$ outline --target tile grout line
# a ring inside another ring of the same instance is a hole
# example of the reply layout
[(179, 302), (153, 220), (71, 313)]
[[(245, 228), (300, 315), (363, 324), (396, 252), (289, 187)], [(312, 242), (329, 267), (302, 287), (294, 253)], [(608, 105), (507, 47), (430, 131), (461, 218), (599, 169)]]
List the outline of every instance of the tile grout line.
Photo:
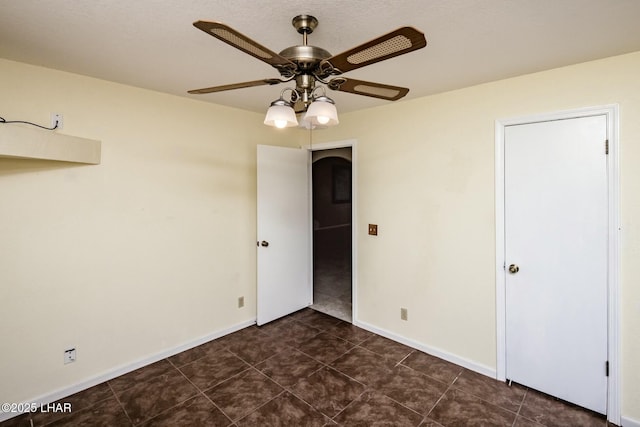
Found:
[(444, 381), (415, 368), (403, 363), (410, 355), (414, 353), (419, 352), (419, 350), (414, 350), (409, 354), (396, 365), (396, 367), (401, 366), (410, 370), (414, 372), (446, 386), (445, 391), (447, 391), (450, 386), (454, 383), (464, 370), (463, 368), (454, 378), (450, 384)]
[(364, 340), (359, 342), (356, 342), (352, 340), (344, 338), (332, 332), (335, 328), (335, 327), (325, 331), (328, 334), (352, 344), (355, 346), (357, 346), (362, 342), (364, 342)]
[(516, 416), (512, 425), (512, 427), (515, 427), (515, 425), (520, 415), (520, 412), (521, 410), (529, 390), (527, 389), (526, 389), (524, 394), (517, 411), (516, 414)]
[[(203, 389), (199, 387), (192, 381), (186, 375), (180, 368), (176, 367), (179, 372), (189, 383), (193, 385), (198, 392), (199, 395), (201, 395), (210, 402), (226, 417), (230, 420), (230, 425), (234, 425), (239, 420), (234, 420), (218, 405), (206, 394), (206, 391), (210, 390), (247, 372), (252, 369), (262, 374), (255, 366), (256, 365), (250, 363), (231, 350), (228, 346), (225, 346), (219, 350), (221, 352), (225, 351), (237, 358), (247, 365), (246, 369), (243, 369), (239, 372), (227, 378), (216, 383), (210, 387)], [(172, 409), (197, 396), (197, 395), (183, 401), (169, 409)], [(276, 353), (268, 358), (255, 364), (261, 363), (275, 356), (283, 351)], [(207, 356), (204, 356), (186, 364), (182, 365), (184, 367)]]
[(369, 388), (369, 387), (365, 385), (365, 389), (354, 399), (350, 402), (343, 408), (333, 417), (329, 418), (336, 423), (335, 418), (336, 418), (341, 414), (348, 408), (354, 404), (354, 402), (358, 401), (364, 394), (373, 390)]
[(193, 383), (185, 374), (181, 372), (181, 373), (198, 391), (200, 395), (201, 395), (207, 400), (212, 403), (212, 405), (216, 408), (226, 417), (230, 420), (230, 424), (227, 425), (231, 425), (236, 423), (223, 411), (221, 407), (220, 407), (202, 390)]
[[(118, 399), (108, 383), (108, 381), (105, 381), (106, 384), (113, 396), (109, 396), (102, 399), (96, 401), (84, 408), (79, 409), (76, 413), (82, 411), (88, 410), (98, 404), (107, 400), (111, 397), (115, 397), (117, 402), (119, 403)], [(64, 415), (57, 419), (46, 421), (42, 424), (36, 427), (45, 427), (51, 424), (65, 419), (72, 416), (74, 412)], [(30, 422), (30, 427), (35, 427), (32, 417), (33, 419), (32, 414), (40, 414), (43, 412), (39, 411), (33, 413), (29, 413), (29, 417), (28, 418)], [(79, 392), (61, 399), (55, 400), (57, 402), (70, 397), (76, 394), (83, 393), (86, 389)], [(125, 410), (125, 415), (129, 416), (128, 415)]]
[(269, 403), (281, 396), (285, 393), (287, 393), (287, 389), (283, 389), (282, 391), (272, 398), (268, 400), (262, 404), (258, 406), (251, 411), (239, 418), (235, 420), (232, 420), (233, 424), (238, 424), (236, 423), (244, 419), (257, 411)]
[(301, 396), (296, 393), (293, 389), (289, 390), (284, 390), (286, 391), (293, 396), (306, 404), (315, 411), (330, 419), (333, 419), (327, 415), (323, 412), (318, 409), (313, 405)]
[[(412, 349), (409, 353), (402, 358), (395, 366), (399, 366), (400, 365), (416, 351), (415, 349)], [(402, 365), (405, 366), (407, 365)]]
[(301, 396), (296, 393), (293, 389), (299, 382), (307, 379), (316, 373), (325, 368), (331, 368), (330, 366), (313, 358), (309, 357), (313, 360), (320, 363), (319, 367), (304, 378), (303, 378), (289, 387), (285, 386), (274, 379), (270, 377), (256, 368), (257, 371), (271, 381), (282, 387), (283, 391), (282, 392), (266, 402), (254, 410), (257, 410), (271, 401), (275, 399), (283, 393), (287, 392), (298, 399), (302, 401), (314, 410), (319, 413), (332, 419), (316, 408), (310, 403)]
[[(245, 369), (223, 380), (219, 381), (213, 385), (201, 391), (204, 393), (228, 381), (236, 378), (250, 370), (250, 369), (254, 367), (250, 365)], [(197, 390), (201, 390), (200, 388), (196, 386)]]
[[(186, 402), (195, 398), (201, 393), (200, 389), (192, 382), (186, 376), (183, 372), (179, 369), (167, 358), (166, 360), (171, 364), (174, 369), (196, 389), (197, 393), (183, 400), (178, 402), (174, 405), (160, 412), (149, 418), (142, 421), (137, 425), (131, 420), (133, 427), (141, 426), (150, 421), (182, 405)], [(157, 377), (159, 377), (166, 374), (162, 374)]]
[(514, 414), (518, 417), (520, 408), (522, 407), (524, 400), (524, 396), (518, 408), (518, 412), (515, 412), (496, 403), (488, 400), (472, 392), (453, 386), (457, 380), (465, 371), (464, 367), (461, 372), (455, 379), (450, 386), (453, 387), (457, 390), (463, 393), (473, 397), (485, 403), (498, 408)]
[[(181, 375), (198, 391), (197, 395), (190, 398), (169, 409), (172, 409), (181, 404), (189, 400), (198, 396), (198, 394), (202, 396), (206, 399), (213, 404), (213, 406), (219, 410), (223, 414), (232, 422), (229, 424), (233, 424), (234, 422), (215, 402), (206, 395), (205, 390), (202, 390), (194, 383), (178, 368), (176, 368)], [(240, 373), (247, 371), (245, 370)], [(214, 387), (213, 385), (210, 389)], [(167, 411), (162, 411), (165, 412)]]
[[(282, 342), (284, 348), (266, 358), (255, 363), (251, 363), (229, 348), (226, 349), (236, 357), (249, 365), (249, 368), (215, 385), (208, 389), (209, 390), (242, 374), (252, 369), (262, 376), (276, 384), (282, 389), (279, 393), (240, 418), (231, 420), (234, 424), (248, 416), (284, 394), (288, 393), (306, 404), (315, 411), (323, 415), (325, 415), (299, 396), (293, 390), (293, 386), (289, 387), (285, 386), (258, 369), (257, 366), (287, 351), (289, 352), (296, 351), (303, 355), (320, 364), (318, 368), (308, 375), (307, 378), (327, 366), (327, 364), (311, 356), (287, 342)], [(304, 326), (312, 327), (301, 322), (297, 322), (294, 318), (286, 322), (296, 322)], [(263, 333), (272, 340), (278, 338), (266, 332)], [(307, 341), (312, 339), (324, 331), (320, 330), (318, 333), (307, 339)], [(221, 411), (226, 415), (225, 411)]]
[[(392, 397), (381, 391), (371, 387), (370, 390), (378, 393), (388, 398), (402, 407), (421, 416), (423, 420), (427, 417), (424, 415), (402, 403), (398, 401)], [(400, 364), (409, 357), (415, 350), (411, 350), (398, 362), (393, 366), (396, 367), (402, 366), (405, 367), (405, 365)], [(385, 357), (384, 356), (370, 350), (372, 353), (381, 357)], [(432, 378), (432, 377), (426, 375), (418, 371), (413, 370), (416, 372), (427, 377)], [(335, 369), (336, 371), (345, 375), (347, 375), (336, 369)], [(370, 386), (365, 385), (366, 388)], [(363, 347), (365, 350), (369, 350)], [(358, 382), (360, 381), (353, 379)], [(354, 402), (352, 401), (350, 404)]]
[[(284, 390), (293, 393), (292, 388), (293, 390), (293, 386), (289, 387), (286, 386), (282, 384), (274, 379), (270, 377), (265, 373), (254, 367), (255, 370), (263, 376), (273, 382), (279, 386)], [(325, 367), (327, 365), (325, 365), (321, 363), (322, 366), (312, 372), (304, 378), (302, 379), (306, 379), (313, 375)], [(297, 385), (297, 381), (294, 385), (294, 386)]]
[(430, 409), (425, 416), (425, 418), (427, 418), (441, 401), (449, 390), (451, 389), (456, 381), (462, 373), (462, 371), (461, 371), (448, 386)]
[[(333, 359), (329, 362), (324, 362), (309, 354), (302, 350), (297, 350), (306, 356), (320, 363), (328, 365), (334, 362), (352, 350), (355, 346), (350, 348)], [(346, 341), (350, 344), (352, 344), (350, 342)]]
[(399, 405), (404, 408), (422, 417), (422, 421), (423, 420), (427, 417), (426, 416), (400, 402), (393, 398), (394, 397), (389, 396), (383, 392), (378, 390), (373, 390), (376, 392), (391, 400)]
[(121, 408), (127, 418), (130, 422), (132, 426), (136, 426), (131, 418), (131, 417), (125, 409), (123, 404), (115, 391), (109, 381), (106, 381), (107, 385), (109, 388), (112, 394)]
[[(201, 356), (180, 365), (177, 364), (170, 359), (178, 355), (177, 354), (169, 357), (166, 360), (177, 369), (179, 369), (183, 367), (194, 363), (212, 355), (213, 354), (208, 354), (205, 350), (205, 354)], [(220, 337), (202, 344), (198, 346), (184, 351), (185, 352), (177, 353), (180, 354), (185, 353), (193, 350), (196, 348), (213, 343), (218, 340), (225, 337)], [(227, 346), (223, 344), (220, 344), (220, 348), (214, 351), (213, 355), (214, 354), (228, 350)]]
[[(372, 392), (377, 393), (389, 399), (397, 404), (403, 408), (408, 410), (420, 416), (423, 420), (426, 416), (413, 409), (398, 401), (392, 397), (372, 386), (364, 383), (352, 377), (336, 368), (329, 366), (329, 368), (364, 386), (365, 390), (357, 397), (348, 404), (337, 414), (332, 418), (332, 420), (345, 410), (361, 397), (361, 396), (367, 392)], [(396, 367), (412, 353), (411, 350), (406, 356), (401, 359), (402, 360), (393, 366)], [(362, 347), (364, 349), (372, 353), (377, 356), (385, 358), (377, 353)], [(343, 354), (343, 355), (348, 353), (356, 347), (357, 345), (351, 349)]]

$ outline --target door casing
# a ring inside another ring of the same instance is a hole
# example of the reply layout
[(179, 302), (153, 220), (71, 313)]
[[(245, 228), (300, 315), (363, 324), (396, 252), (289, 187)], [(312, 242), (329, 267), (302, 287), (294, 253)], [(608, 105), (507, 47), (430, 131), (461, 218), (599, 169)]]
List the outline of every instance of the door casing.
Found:
[(551, 113), (496, 120), (495, 125), (495, 204), (496, 226), (496, 300), (497, 380), (506, 381), (506, 292), (505, 285), (506, 281), (505, 236), (504, 232), (505, 224), (504, 212), (505, 204), (504, 184), (505, 184), (504, 156), (505, 140), (504, 129), (508, 126), (599, 115), (605, 115), (607, 119), (607, 137), (609, 148), (607, 160), (609, 237), (608, 250), (608, 357), (609, 365), (607, 417), (610, 422), (620, 425), (620, 395), (619, 366), (620, 344), (619, 335), (620, 325), (619, 292), (619, 273), (620, 269), (619, 254), (620, 209), (619, 198), (619, 105), (613, 104)]

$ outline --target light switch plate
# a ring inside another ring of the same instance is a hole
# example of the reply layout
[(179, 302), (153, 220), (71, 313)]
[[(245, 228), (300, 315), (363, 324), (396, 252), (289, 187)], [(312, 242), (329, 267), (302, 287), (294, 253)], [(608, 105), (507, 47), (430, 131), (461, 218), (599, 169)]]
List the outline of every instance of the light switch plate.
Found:
[(368, 234), (370, 235), (377, 236), (378, 232), (378, 225), (376, 224), (369, 224), (368, 227)]

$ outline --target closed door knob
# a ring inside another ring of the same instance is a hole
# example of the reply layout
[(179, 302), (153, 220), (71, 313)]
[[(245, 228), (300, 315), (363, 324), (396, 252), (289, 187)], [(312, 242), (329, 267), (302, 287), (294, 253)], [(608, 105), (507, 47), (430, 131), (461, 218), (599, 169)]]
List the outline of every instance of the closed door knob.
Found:
[(519, 271), (519, 267), (517, 265), (513, 264), (511, 264), (508, 269), (511, 274), (514, 274), (518, 272)]
[(261, 246), (266, 247), (270, 246), (269, 245), (269, 242), (265, 241), (261, 241)]

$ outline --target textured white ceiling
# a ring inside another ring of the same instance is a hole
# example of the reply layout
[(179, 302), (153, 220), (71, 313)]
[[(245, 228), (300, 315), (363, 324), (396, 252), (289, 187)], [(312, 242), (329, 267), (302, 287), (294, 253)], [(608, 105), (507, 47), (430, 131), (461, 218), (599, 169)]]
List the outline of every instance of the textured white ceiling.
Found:
[[(321, 47), (335, 54), (402, 26), (414, 26), (425, 33), (428, 43), (426, 48), (345, 74), (349, 77), (411, 88), (408, 99), (523, 74), (640, 50), (640, 0), (267, 0), (133, 0), (0, 0), (0, 57), (253, 111), (264, 111), (270, 102), (278, 97), (282, 86), (266, 86), (205, 95), (187, 95), (186, 90), (279, 76), (275, 69), (217, 40), (192, 26), (195, 20), (221, 21), (277, 52), (291, 45), (301, 44), (301, 37), (290, 24), (294, 16), (304, 13), (316, 16), (321, 23), (309, 38), (309, 44)], [(342, 112), (383, 105), (386, 101), (345, 93), (330, 92)]]

